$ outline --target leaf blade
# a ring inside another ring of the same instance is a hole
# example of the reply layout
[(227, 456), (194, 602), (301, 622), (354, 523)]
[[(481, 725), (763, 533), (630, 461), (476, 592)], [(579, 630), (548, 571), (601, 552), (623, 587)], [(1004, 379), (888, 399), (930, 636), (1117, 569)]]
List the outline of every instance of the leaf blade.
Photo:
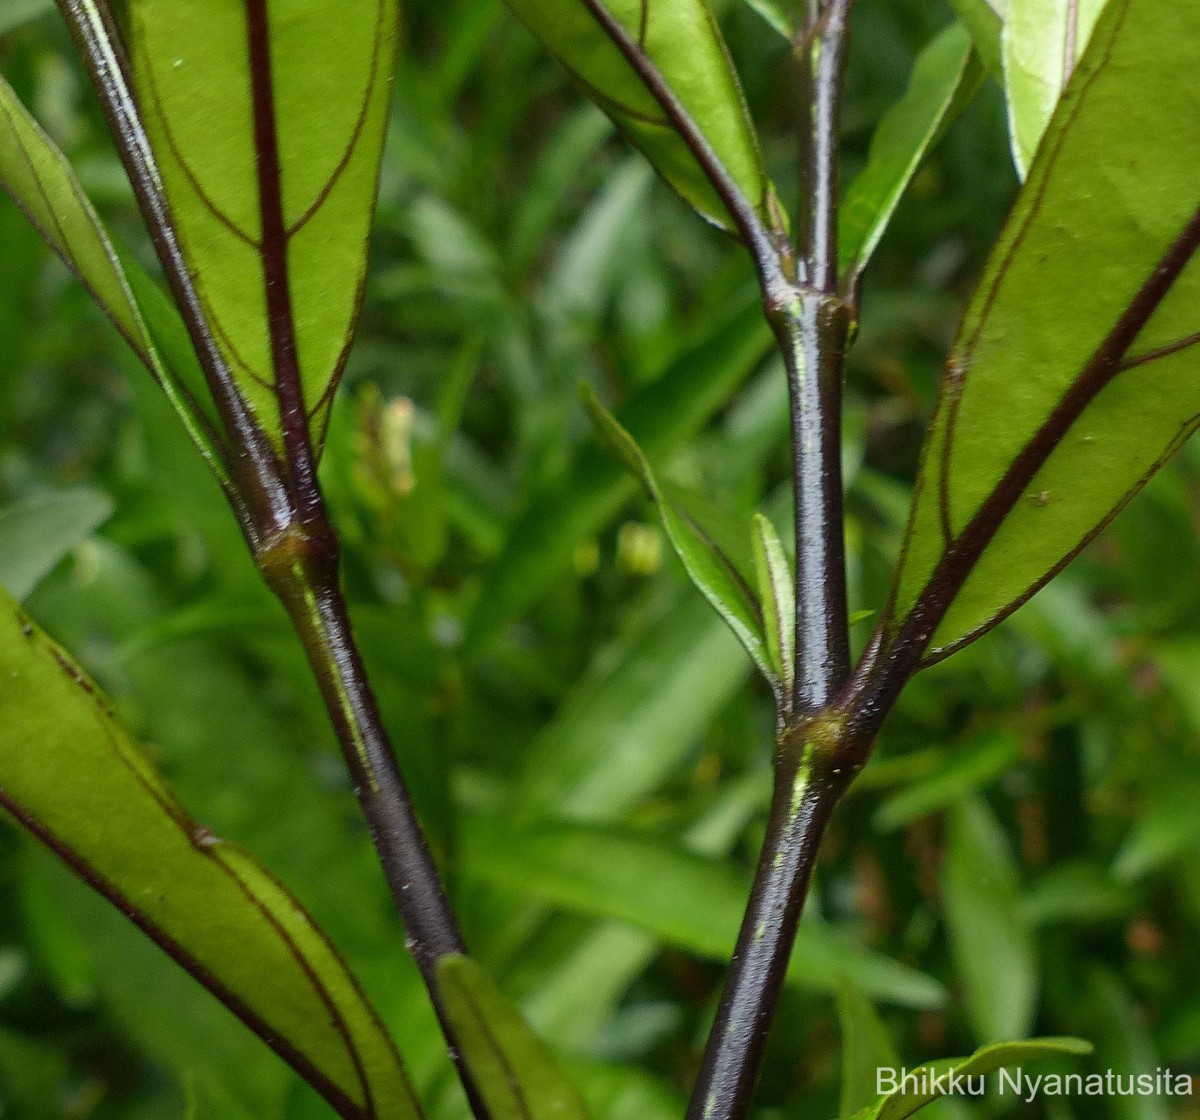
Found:
[[(1110, 0), (964, 319), (926, 444), (886, 631), (891, 636), (919, 604), (943, 612), (924, 656), (927, 664), (960, 648), (1013, 612), (1078, 553), (1196, 428), (1200, 399), (1188, 374), (1200, 271), (1192, 260), (1200, 198), (1194, 175), (1200, 144), (1175, 118), (1190, 113), (1199, 95), (1181, 56), (1200, 33), (1197, 11), (1147, 0)], [(1080, 235), (1079, 199), (1088, 199), (1088, 229)]]
[(464, 955), (450, 954), (437, 963), (438, 986), (463, 1056), (494, 1120), (587, 1120), (588, 1112), (577, 1090), (564, 1076), (552, 1054), (516, 1008), (479, 964)]
[(0, 801), (23, 825), (189, 971), (318, 1089), (343, 1117), (419, 1117), (420, 1109), (394, 1046), (345, 964), (295, 900), (247, 853), (213, 836), (192, 821), (137, 746), (129, 739), (90, 680), (4, 596), (0, 594), (0, 705), (9, 728), (0, 747)]
[(1009, 0), (1007, 14), (1000, 37), (1001, 51), (1014, 162), (1021, 178), (1025, 178), (1068, 79), (1085, 47), (1106, 0)]
[(781, 681), (784, 696), (791, 696), (794, 684), (795, 650), (795, 589), (792, 568), (772, 522), (761, 513), (756, 513), (754, 519), (753, 544), (759, 596), (762, 605), (763, 625), (770, 664)]
[[(764, 172), (758, 143), (740, 85), (719, 29), (705, 0), (675, 0), (671, 3), (644, 3), (640, 0), (609, 0), (608, 9), (644, 49), (706, 137), (721, 162), (769, 226), (776, 222), (772, 207), (773, 190)], [(582, 1), (507, 0), (512, 11), (565, 67), (679, 194), (709, 220), (726, 229), (734, 228), (729, 216), (689, 148), (669, 124), (656, 100)]]
[(589, 386), (585, 385), (581, 389), (585, 407), (603, 441), (639, 481), (657, 508), (669, 540), (693, 583), (725, 621), (761, 672), (778, 692), (779, 677), (772, 667), (767, 638), (763, 631), (762, 608), (752, 590), (747, 586), (725, 554), (674, 503), (667, 499), (645, 454), (632, 437), (600, 402)]
[(89, 292), (158, 383), (209, 466), (225, 486), (228, 479), (221, 455), (199, 408), (169, 363), (163, 359), (147, 326), (124, 265), (100, 219), (79, 182), (68, 160), (23, 106), (9, 84), (0, 75), (0, 184), (52, 249)]
[(904, 193), (923, 160), (976, 91), (984, 78), (965, 28), (954, 23), (937, 36), (917, 57), (907, 91), (881, 121), (871, 142), (866, 168), (851, 184), (839, 215), (839, 266), (843, 275), (857, 276), (866, 266)]
[[(1091, 1043), (1068, 1037), (1046, 1037), (1024, 1041), (997, 1043), (982, 1047), (967, 1058), (945, 1060), (924, 1065), (910, 1072), (918, 1079), (913, 1084), (921, 1084), (922, 1075), (952, 1073), (962, 1077), (986, 1075), (1008, 1066), (1019, 1065), (1026, 1061), (1055, 1056), (1082, 1056), (1092, 1053)], [(933, 1101), (946, 1095), (949, 1078), (930, 1079), (930, 1091), (912, 1091), (902, 1088), (888, 1094), (873, 1106), (857, 1115), (865, 1120), (905, 1120)]]
[(201, 0), (137, 0), (132, 6), (132, 59), (143, 116), (182, 243), (209, 325), (242, 393), (265, 431), (278, 442), (287, 417), (302, 407), (316, 448), (322, 443), (332, 397), (344, 366), (360, 310), (396, 45), (396, 0), (353, 0), (349, 3), (224, 5), (216, 9)]

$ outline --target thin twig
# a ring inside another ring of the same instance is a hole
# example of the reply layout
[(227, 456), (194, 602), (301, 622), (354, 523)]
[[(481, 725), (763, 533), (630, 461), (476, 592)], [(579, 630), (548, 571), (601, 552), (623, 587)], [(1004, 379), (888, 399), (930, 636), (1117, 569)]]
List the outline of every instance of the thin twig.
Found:
[(848, 17), (852, 0), (830, 0), (821, 18), (813, 104), (810, 158), (812, 244), (808, 282), (811, 287), (831, 295), (837, 292), (837, 180), (841, 98), (848, 36)]

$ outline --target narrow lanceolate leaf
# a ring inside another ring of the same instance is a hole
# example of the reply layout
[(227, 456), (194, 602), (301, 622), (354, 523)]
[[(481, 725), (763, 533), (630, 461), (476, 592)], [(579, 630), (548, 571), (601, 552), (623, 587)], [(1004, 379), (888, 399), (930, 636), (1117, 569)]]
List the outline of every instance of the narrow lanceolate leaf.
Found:
[(954, 1091), (954, 1086), (966, 1083), (952, 1079), (985, 1076), (1004, 1068), (1021, 1067), (1030, 1062), (1048, 1058), (1084, 1056), (1092, 1052), (1092, 1045), (1082, 1040), (1066, 1037), (1049, 1037), (1022, 1041), (1000, 1043), (982, 1047), (969, 1057), (944, 1059), (907, 1071), (912, 1076), (904, 1085), (886, 1093), (873, 1105), (856, 1114), (855, 1120), (905, 1120), (935, 1100)]
[(1055, 108), (1074, 69), (1085, 48), (1106, 0), (1008, 0), (1008, 13), (1001, 36), (1002, 59), (1014, 158), (1020, 178), (1025, 177)]
[(315, 444), (322, 440), (332, 396), (346, 359), (359, 312), (393, 70), (397, 14), (394, 0), (132, 0), (133, 70), (141, 109), (188, 262), (212, 331), (260, 425), (275, 439), (307, 418)]
[[(601, 528), (629, 498), (634, 486), (632, 478), (611, 456), (593, 443), (583, 446), (562, 478), (536, 492), (508, 531), (504, 549), (489, 571), (467, 627), (466, 644), (469, 651), (477, 648), (538, 597), (551, 579), (569, 567), (574, 548)], [(632, 396), (621, 410), (621, 422), (651, 457), (663, 456), (695, 434), (762, 361), (771, 346), (771, 335), (756, 299), (755, 304), (737, 308), (698, 343), (683, 349), (656, 380)]]
[(574, 1085), (567, 1080), (550, 1051), (527, 1023), (520, 1012), (479, 965), (465, 956), (451, 955), (439, 960), (437, 970), (439, 991), (459, 1045), (461, 1056), (472, 1074), (493, 1120), (587, 1120), (588, 1112)]
[(211, 435), (196, 404), (157, 349), (130, 286), (129, 278), (105, 229), (77, 179), (68, 160), (25, 109), (10, 86), (0, 76), (0, 185), (23, 211), (49, 245), (86, 288), (160, 384), (198, 447), (223, 483), (226, 476)]
[(963, 25), (969, 32), (982, 61), (989, 73), (1002, 80), (1001, 34), (1009, 0), (948, 0)]
[(895, 1050), (885, 1024), (880, 1019), (873, 1004), (851, 982), (843, 982), (838, 988), (836, 1001), (841, 1032), (842, 1054), (842, 1075), (839, 1116), (848, 1117), (873, 1103), (878, 1095), (878, 1078), (880, 1069), (894, 1068), (897, 1064)]
[(783, 684), (782, 694), (789, 698), (793, 691), (795, 659), (795, 596), (793, 570), (773, 523), (761, 513), (755, 513), (752, 539), (759, 596), (762, 604), (763, 626), (770, 663)]
[(656, 505), (669, 540), (692, 581), (726, 622), (777, 693), (780, 688), (780, 678), (773, 668), (763, 625), (763, 613), (757, 597), (728, 556), (675, 504), (666, 498), (643, 451), (611, 413), (602, 406), (589, 386), (583, 389), (584, 403), (601, 439), (641, 483), (647, 495)]
[(960, 24), (953, 24), (934, 39), (917, 58), (908, 91), (881, 121), (870, 147), (867, 166), (850, 187), (840, 212), (840, 271), (852, 277), (861, 272), (877, 246), (903, 194), (928, 152), (974, 95), (984, 75), (967, 32)]
[(92, 682), (0, 592), (0, 781), (0, 805), (199, 980), (311, 1083), (346, 1120), (403, 1120), (419, 1116), (420, 1109), (389, 1037), (340, 957), (296, 901), (247, 853), (212, 836), (190, 819), (143, 754), (122, 729)]
[[(771, 201), (772, 189), (764, 172), (756, 138), (742, 90), (707, 0), (609, 0), (606, 7), (651, 59), (738, 186), (769, 225), (774, 224)], [(709, 220), (727, 229), (733, 223), (687, 143), (671, 127), (660, 105), (617, 46), (608, 37), (585, 0), (508, 0), (509, 6), (572, 74), (681, 196)]]
[(1200, 239), (1200, 130), (1194, 127), (1200, 105), (1193, 46), (1200, 40), (1200, 5), (1150, 0), (1110, 0), (1050, 128), (961, 328), (926, 444), (897, 583), (884, 634), (925, 648), (927, 661), (946, 655), (1012, 612), (1077, 553), (1197, 427), (1200, 410), (1200, 266), (1192, 259)]

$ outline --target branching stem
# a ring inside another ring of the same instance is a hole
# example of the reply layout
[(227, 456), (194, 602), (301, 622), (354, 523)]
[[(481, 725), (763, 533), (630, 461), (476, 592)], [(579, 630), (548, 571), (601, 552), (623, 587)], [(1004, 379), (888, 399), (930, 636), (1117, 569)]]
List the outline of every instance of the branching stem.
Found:
[(463, 941), (385, 730), (352, 631), (340, 585), (340, 550), (319, 486), (300, 377), (288, 285), (269, 56), (264, 0), (248, 2), (252, 56), (255, 134), (264, 229), (276, 235), (266, 256), (270, 339), (280, 402), (284, 457), (282, 461), (251, 412), (218, 345), (184, 255), (149, 140), (130, 85), (127, 61), (107, 0), (57, 0), (87, 65), (176, 303), (180, 311), (234, 453), (229, 465), (235, 511), (262, 575), (284, 605), (305, 648), (408, 937), (408, 945), (423, 976), (476, 1118), (487, 1120), (488, 1112), (458, 1052), (436, 981), (436, 963), (446, 955), (465, 953)]
[[(850, 674), (844, 546), (844, 509), (840, 460), (843, 366), (855, 314), (838, 288), (837, 164), (841, 92), (850, 0), (808, 3), (808, 24), (797, 45), (801, 92), (805, 97), (801, 132), (803, 207), (797, 226), (796, 280), (776, 288), (763, 281), (764, 306), (779, 343), (789, 378), (793, 451), (796, 572), (796, 663), (794, 694), (783, 704), (774, 801), (746, 915), (690, 1105), (688, 1120), (740, 1120), (747, 1114), (823, 832), (836, 803), (858, 766), (844, 762), (843, 723), (829, 712)], [(760, 281), (772, 272), (759, 266)]]

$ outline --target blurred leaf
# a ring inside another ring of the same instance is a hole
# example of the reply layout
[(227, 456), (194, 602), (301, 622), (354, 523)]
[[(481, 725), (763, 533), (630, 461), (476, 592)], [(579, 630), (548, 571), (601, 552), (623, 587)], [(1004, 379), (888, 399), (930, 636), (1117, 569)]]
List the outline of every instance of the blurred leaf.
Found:
[(879, 1018), (874, 1007), (850, 981), (838, 986), (837, 1006), (842, 1042), (842, 1074), (839, 1116), (848, 1117), (872, 1104), (878, 1096), (877, 1079), (879, 1070), (896, 1066), (896, 1053), (886, 1027)]
[(990, 73), (998, 79), (1003, 79), (1003, 67), (1001, 51), (1001, 40), (1003, 24), (1009, 0), (949, 0), (950, 5), (969, 32), (983, 62)]
[[(726, 169), (769, 226), (775, 223), (769, 202), (773, 192), (763, 170), (757, 140), (740, 85), (719, 29), (706, 0), (615, 0), (605, 6), (648, 55), (705, 136)], [(707, 219), (726, 228), (733, 228), (728, 214), (687, 145), (671, 126), (655, 98), (582, 0), (507, 0), (514, 12), (579, 81), (585, 90), (647, 156), (667, 182)]]
[[(510, 824), (475, 817), (464, 834), (463, 867), (467, 876), (537, 897), (578, 912), (625, 921), (658, 935), (663, 941), (706, 959), (726, 962), (734, 944), (748, 893), (748, 883), (730, 864), (671, 849), (658, 838), (612, 829), (550, 824), (535, 829), (513, 830)], [(788, 975), (789, 982), (818, 991), (834, 992), (841, 977), (851, 978), (865, 995), (904, 1006), (932, 1008), (941, 1004), (944, 993), (934, 980), (855, 943), (812, 920), (801, 924)]]
[(1164, 776), (1150, 787), (1146, 801), (1133, 824), (1113, 863), (1113, 873), (1120, 882), (1129, 883), (1138, 880), (1200, 844), (1200, 777), (1176, 767), (1174, 773)]
[(757, 13), (774, 30), (791, 44), (799, 29), (799, 21), (792, 5), (783, 0), (744, 0), (747, 6)]
[(4, 35), (52, 11), (54, 7), (54, 0), (5, 0), (5, 6), (0, 12), (0, 35)]
[[(140, 103), (181, 241), (211, 326), (241, 390), (265, 431), (279, 441), (287, 401), (278, 389), (281, 379), (297, 375), (315, 444), (322, 442), (331, 399), (345, 362), (359, 312), (384, 133), (388, 116), (398, 17), (394, 0), (336, 0), (213, 7), (207, 0), (136, 0), (131, 4), (133, 65)], [(271, 96), (256, 97), (256, 82), (268, 82)]]
[(1011, 769), (1021, 755), (1021, 743), (1019, 737), (1009, 732), (981, 737), (981, 741), (972, 742), (966, 749), (949, 752), (941, 756), (935, 769), (913, 781), (881, 804), (874, 817), (874, 824), (882, 831), (890, 831), (917, 818), (956, 803), (968, 794), (985, 787)]
[(50, 571), (111, 516), (114, 507), (111, 499), (97, 491), (78, 489), (26, 499), (0, 510), (0, 583), (16, 601), (24, 600)]
[(636, 442), (601, 403), (589, 386), (583, 385), (582, 390), (584, 404), (602, 441), (641, 483), (649, 499), (656, 505), (669, 540), (693, 583), (728, 625), (778, 695), (780, 679), (772, 667), (763, 626), (762, 608), (754, 591), (746, 583), (731, 560), (701, 528), (673, 503), (665, 498), (647, 458)]
[(953, 959), (963, 983), (966, 1010), (975, 1036), (982, 1042), (993, 1042), (1024, 1035), (1032, 1025), (1038, 994), (1039, 975), (1034, 939), (1021, 913), (1018, 874), (1003, 831), (982, 800), (970, 799), (961, 802), (948, 816), (945, 860), (942, 872), (943, 903)]
[(779, 681), (783, 696), (792, 694), (795, 659), (795, 594), (792, 568), (772, 521), (757, 512), (754, 518), (753, 543), (758, 589), (763, 617), (762, 622), (770, 665)]
[(615, 1067), (577, 1066), (574, 1070), (592, 1115), (608, 1120), (674, 1120), (686, 1110), (686, 1101), (669, 1085), (637, 1068), (626, 1066)]
[(1027, 1062), (1059, 1056), (1080, 1056), (1092, 1053), (1092, 1045), (1082, 1040), (1063, 1037), (1049, 1037), (1024, 1041), (997, 1043), (982, 1047), (969, 1057), (944, 1059), (905, 1071), (916, 1080), (905, 1084), (920, 1086), (925, 1083), (931, 1091), (912, 1091), (906, 1087), (887, 1094), (874, 1105), (857, 1114), (855, 1120), (905, 1120), (933, 1101), (950, 1092), (950, 1076), (931, 1076), (948, 1075), (965, 1078), (985, 1075), (1007, 1067), (1021, 1067)]
[(596, 659), (596, 667), (577, 684), (529, 750), (519, 788), (520, 803), (546, 815), (591, 820), (613, 820), (636, 805), (674, 773), (711, 724), (716, 714), (746, 682), (751, 669), (740, 646), (706, 602), (690, 595), (629, 642), (621, 642)]
[(1020, 177), (1024, 179), (1068, 80), (1085, 48), (1107, 0), (1008, 0), (1008, 10), (1001, 37), (1002, 55), (1014, 160)]
[[(1095, 1040), (1098, 1067), (1120, 1071), (1123, 1077), (1146, 1075), (1153, 1078), (1159, 1069), (1154, 1041), (1143, 1020), (1141, 1009), (1122, 979), (1101, 968), (1094, 968), (1087, 977), (1077, 1014), (1087, 1025)], [(1167, 1097), (1151, 1093), (1114, 1094), (1111, 1099), (1112, 1112), (1116, 1120), (1166, 1120), (1174, 1114)]]
[(545, 1044), (536, 1035), (513, 1004), (477, 963), (465, 956), (451, 954), (437, 962), (437, 983), (464, 1060), (494, 1120), (587, 1120), (587, 1111), (575, 1087), (569, 1082)]
[(1071, 861), (1049, 868), (1030, 887), (1022, 901), (1021, 911), (1026, 920), (1035, 925), (1044, 925), (1111, 920), (1125, 917), (1134, 909), (1136, 897), (1126, 886), (1114, 879), (1107, 869), (1090, 862)]
[(346, 1117), (362, 1117), (374, 1109), (398, 1116), (418, 1116), (420, 1111), (392, 1043), (339, 956), (291, 896), (245, 852), (212, 836), (190, 820), (143, 754), (121, 730), (94, 684), (10, 603), (4, 602), (0, 647), (0, 704), (9, 730), (4, 743), (0, 803), (49, 848), (260, 1034)]
[[(1200, 36), (1200, 7), (1147, 0), (1111, 0), (1066, 97), (961, 328), (926, 444), (888, 631), (979, 555), (930, 640), (928, 658), (937, 659), (973, 639), (1013, 611), (1075, 555), (1193, 431), (1200, 419), (1200, 391), (1192, 375), (1200, 267), (1187, 266), (1198, 228), (1200, 132), (1184, 125), (1198, 96), (1191, 47)], [(1184, 270), (1165, 299), (1159, 299), (1175, 274), (1168, 257)]]
[(225, 475), (194, 400), (190, 400), (174, 372), (163, 362), (131, 288), (131, 281), (107, 233), (65, 156), (24, 108), (9, 85), (0, 76), (0, 183), (52, 248), (102, 308), (168, 396), (187, 431), (219, 478)]
[(839, 271), (853, 278), (863, 271), (889, 224), (897, 205), (927, 154), (975, 95), (983, 76), (966, 30), (954, 23), (938, 35), (917, 57), (907, 91), (882, 119), (872, 140), (866, 168), (851, 184), (839, 212)]
[[(487, 574), (467, 627), (466, 646), (473, 651), (537, 598), (550, 580), (568, 568), (576, 546), (603, 526), (632, 494), (636, 485), (626, 470), (593, 442), (579, 452), (562, 483), (536, 493), (511, 527), (505, 548)], [(692, 436), (722, 406), (736, 387), (755, 369), (770, 349), (770, 332), (757, 301), (721, 322), (711, 334), (681, 354), (658, 380), (632, 397), (617, 413), (617, 419), (652, 459), (661, 458)]]

